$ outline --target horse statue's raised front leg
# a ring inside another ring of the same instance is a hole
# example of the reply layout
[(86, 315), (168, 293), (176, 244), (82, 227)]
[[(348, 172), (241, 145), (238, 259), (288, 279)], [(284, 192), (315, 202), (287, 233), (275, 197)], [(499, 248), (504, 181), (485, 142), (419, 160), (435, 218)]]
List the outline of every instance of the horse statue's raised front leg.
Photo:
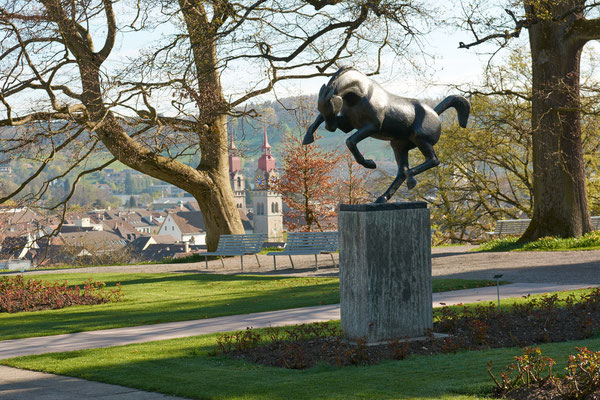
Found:
[(308, 128), (302, 143), (303, 145), (307, 145), (313, 143), (315, 139), (314, 138), (314, 134), (320, 125), (324, 122), (324, 118), (320, 113), (315, 120)]

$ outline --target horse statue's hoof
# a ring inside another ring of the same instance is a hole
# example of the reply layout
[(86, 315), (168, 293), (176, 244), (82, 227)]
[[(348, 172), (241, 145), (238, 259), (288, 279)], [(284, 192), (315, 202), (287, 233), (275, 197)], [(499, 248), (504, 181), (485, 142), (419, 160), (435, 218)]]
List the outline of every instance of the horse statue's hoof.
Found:
[(407, 179), (407, 186), (409, 190), (414, 188), (417, 184), (417, 180), (413, 177), (412, 176)]
[(386, 203), (388, 199), (386, 197), (382, 196), (381, 196), (379, 197), (378, 197), (374, 203), (377, 204), (379, 204)]
[(367, 168), (370, 169), (374, 169), (376, 168), (376, 164), (373, 160), (369, 159), (367, 161), (366, 159), (362, 165)]
[(307, 134), (304, 138), (302, 143), (303, 145), (307, 145), (313, 143), (314, 141), (314, 136), (312, 135)]

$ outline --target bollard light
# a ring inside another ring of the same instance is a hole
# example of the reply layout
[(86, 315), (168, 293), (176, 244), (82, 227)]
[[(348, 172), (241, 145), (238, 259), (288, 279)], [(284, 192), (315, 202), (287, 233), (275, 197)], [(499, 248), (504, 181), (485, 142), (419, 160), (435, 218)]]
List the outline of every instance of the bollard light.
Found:
[(493, 279), (496, 279), (497, 285), (497, 299), (498, 309), (500, 308), (500, 304), (499, 287), (499, 281), (503, 276), (503, 274), (496, 274), (498, 275), (494, 275)]

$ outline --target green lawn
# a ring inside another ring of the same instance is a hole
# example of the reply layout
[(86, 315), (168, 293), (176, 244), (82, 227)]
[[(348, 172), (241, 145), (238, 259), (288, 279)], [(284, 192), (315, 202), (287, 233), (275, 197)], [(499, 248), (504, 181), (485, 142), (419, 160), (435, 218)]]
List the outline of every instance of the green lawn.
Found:
[[(179, 396), (200, 399), (405, 399), (476, 399), (484, 397), (492, 389), (492, 383), (487, 374), (486, 363), (493, 360), (496, 373), (510, 362), (513, 356), (523, 354), (520, 348), (497, 349), (415, 357), (400, 361), (387, 361), (378, 365), (340, 368), (322, 365), (306, 370), (288, 370), (262, 366), (214, 355), (214, 348), (217, 334), (103, 349), (98, 349), (24, 357), (0, 361), (5, 365), (65, 375)], [(583, 341), (542, 345), (543, 352), (558, 361), (555, 371), (561, 371), (569, 354), (575, 354), (575, 346), (585, 346), (595, 351), (600, 349), (600, 337)]]
[(102, 281), (110, 288), (121, 282), (124, 301), (90, 306), (74, 306), (63, 309), (9, 314), (0, 313), (0, 339), (10, 339), (131, 326), (207, 318), (264, 311), (335, 303), (339, 301), (339, 286), (337, 278), (291, 278), (233, 275), (177, 274), (139, 274), (80, 273), (27, 276), (32, 278), (56, 281), (67, 281), (71, 284), (79, 284), (89, 278)]
[[(121, 282), (124, 298), (123, 302), (86, 306), (74, 306), (63, 309), (9, 314), (0, 313), (0, 340), (67, 333), (215, 317), (222, 316), (339, 303), (339, 278), (293, 278), (239, 275), (179, 274), (160, 274), (140, 273), (136, 274), (78, 273), (28, 276), (32, 278), (56, 281), (67, 281), (71, 284), (79, 284), (90, 278), (103, 281), (110, 288)], [(490, 281), (449, 280), (433, 279), (434, 291), (446, 291), (486, 285)]]
[(535, 241), (526, 243), (518, 243), (518, 237), (508, 237), (495, 239), (484, 243), (471, 251), (503, 252), (510, 251), (559, 251), (582, 250), (596, 250), (600, 249), (600, 231), (594, 231), (577, 238), (569, 238), (547, 237), (541, 238)]

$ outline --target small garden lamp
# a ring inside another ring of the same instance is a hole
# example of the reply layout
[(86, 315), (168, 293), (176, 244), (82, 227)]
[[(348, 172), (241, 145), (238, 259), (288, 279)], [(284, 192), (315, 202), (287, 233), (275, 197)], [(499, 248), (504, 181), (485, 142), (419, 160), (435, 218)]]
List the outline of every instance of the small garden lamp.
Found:
[(503, 276), (503, 274), (496, 274), (498, 275), (494, 275), (493, 279), (495, 279), (497, 283), (497, 294), (498, 304), (498, 308), (500, 308), (500, 304), (499, 287), (499, 281)]

